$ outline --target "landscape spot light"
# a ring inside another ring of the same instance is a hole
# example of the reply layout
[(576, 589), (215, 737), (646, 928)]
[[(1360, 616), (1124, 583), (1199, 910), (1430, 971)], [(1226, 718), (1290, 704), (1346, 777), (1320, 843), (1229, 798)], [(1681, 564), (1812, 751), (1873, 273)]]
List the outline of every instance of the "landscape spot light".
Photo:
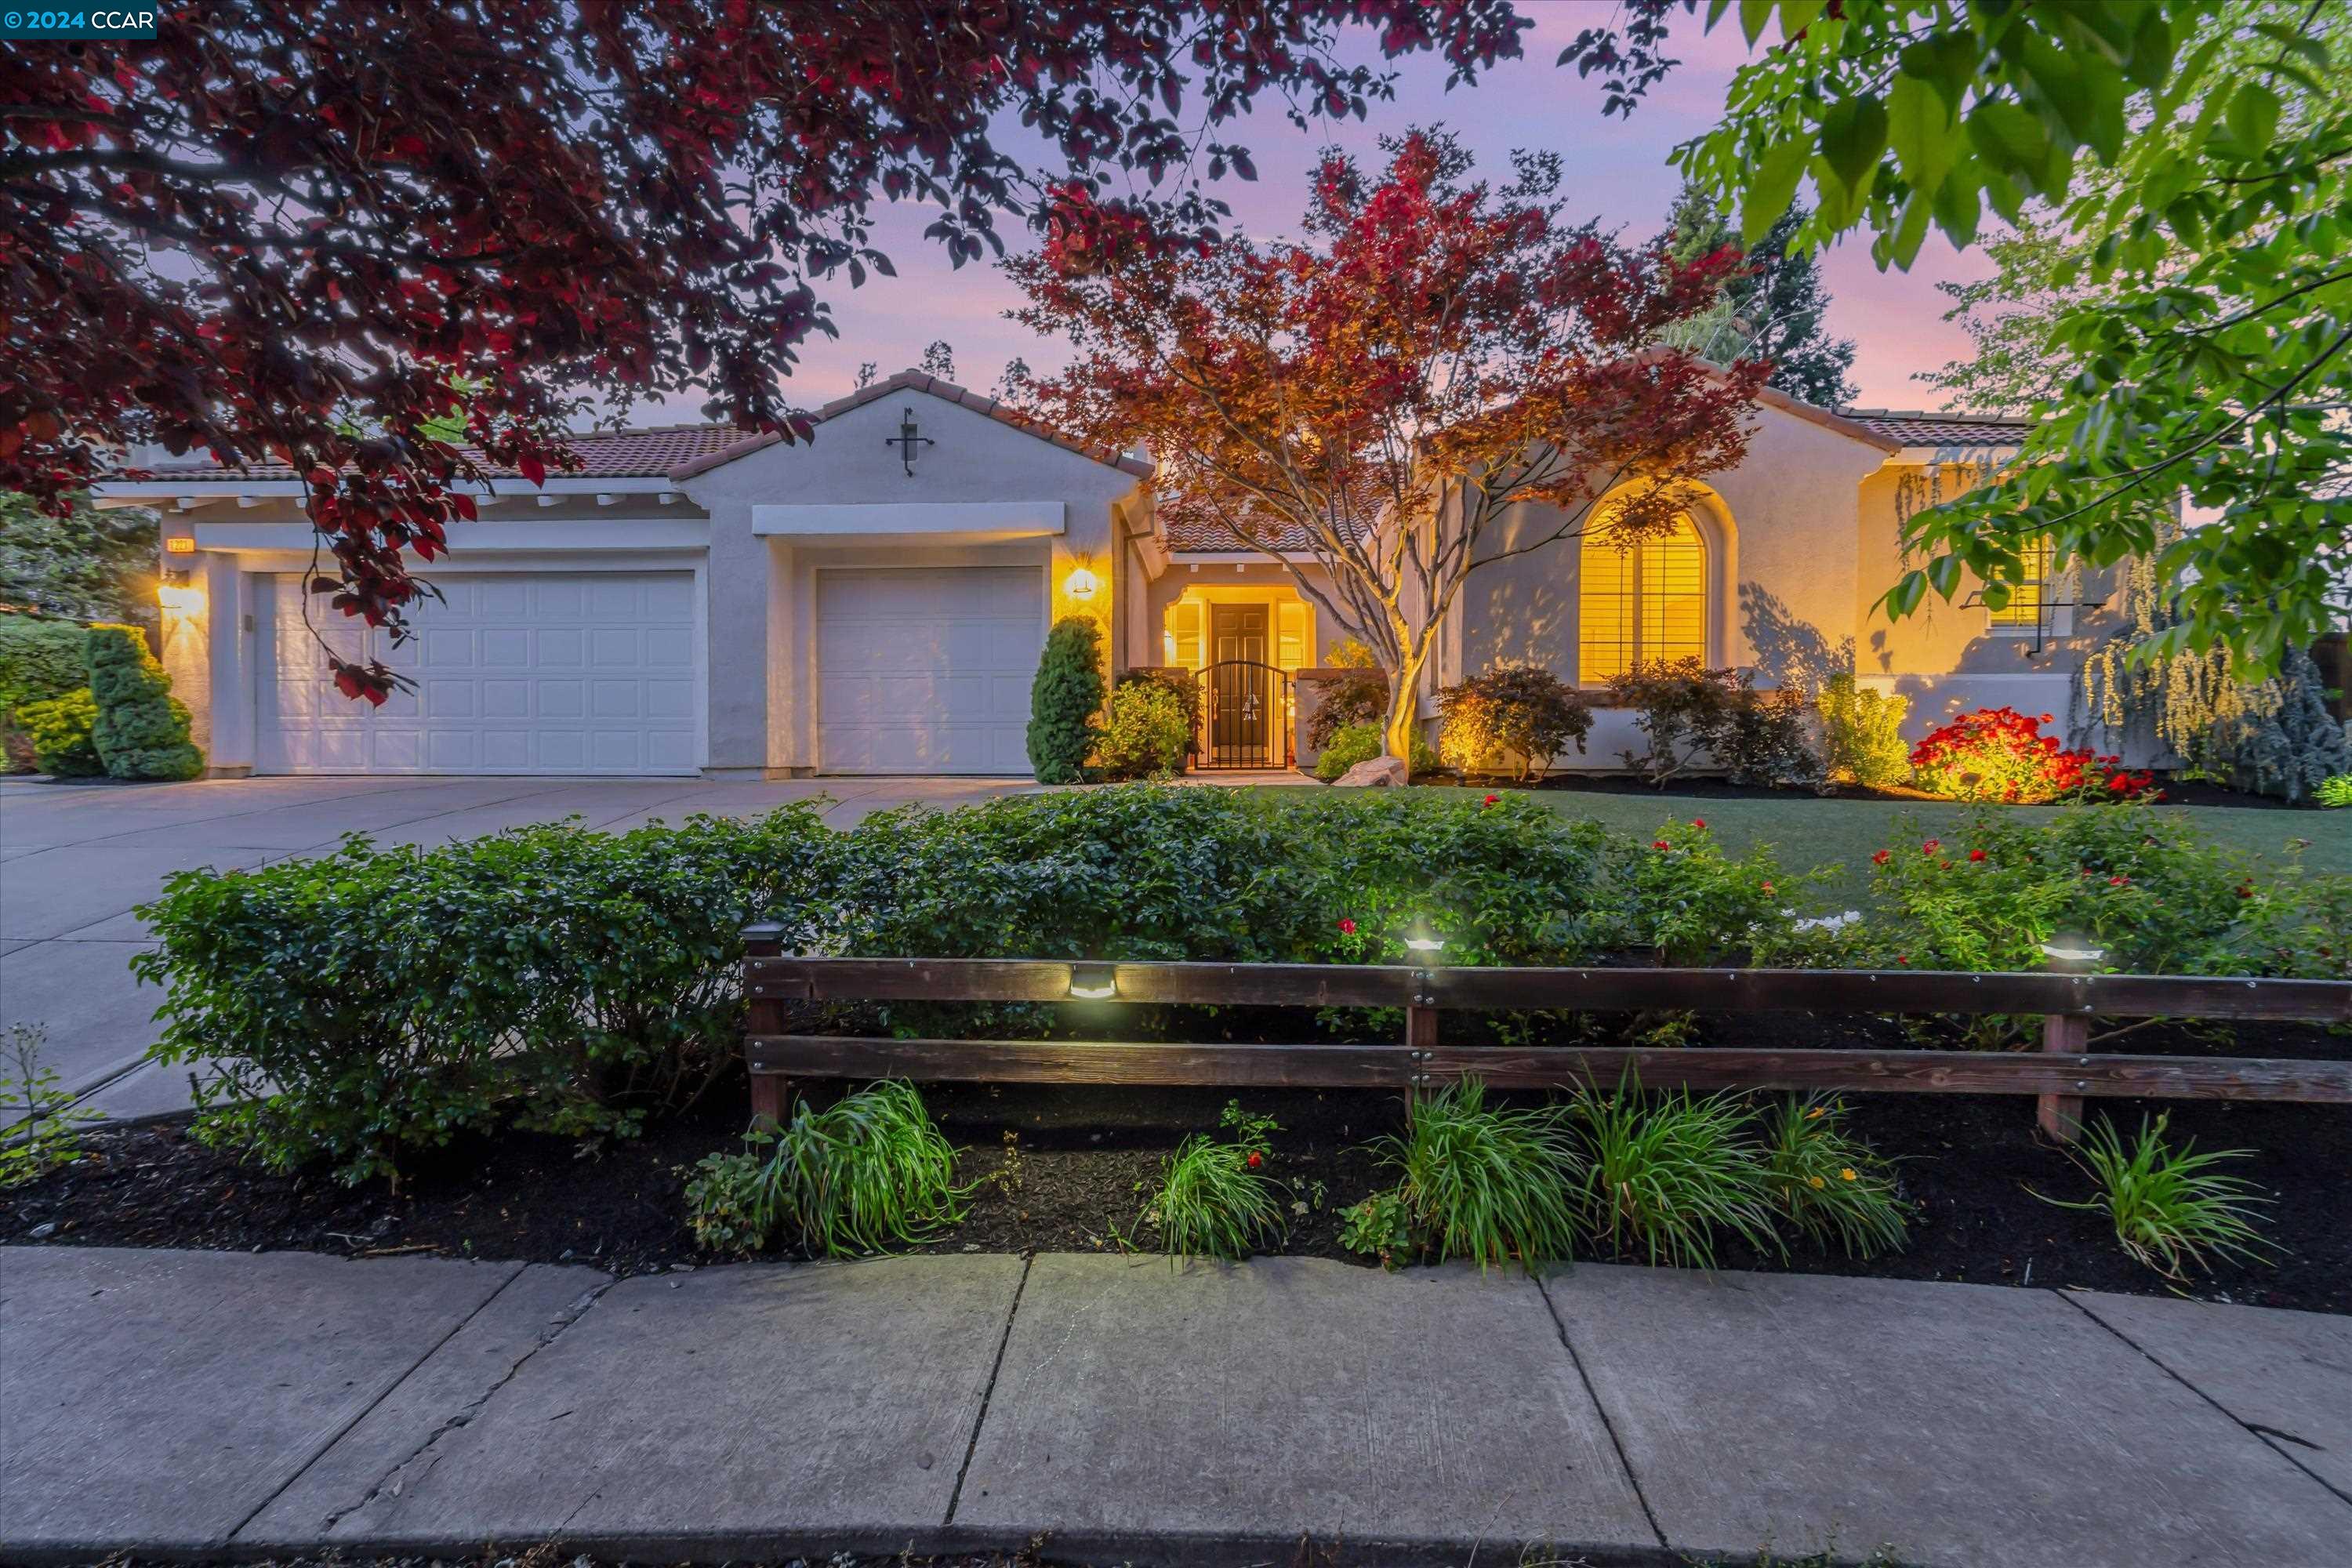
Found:
[(1068, 994), (1073, 998), (1091, 1000), (1111, 999), (1117, 997), (1116, 968), (1107, 962), (1071, 964)]

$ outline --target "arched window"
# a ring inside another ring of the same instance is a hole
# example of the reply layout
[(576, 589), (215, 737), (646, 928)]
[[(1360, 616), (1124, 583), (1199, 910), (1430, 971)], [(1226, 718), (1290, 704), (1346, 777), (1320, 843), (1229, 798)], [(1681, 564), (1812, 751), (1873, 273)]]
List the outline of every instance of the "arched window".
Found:
[(1707, 566), (1706, 543), (1688, 515), (1679, 519), (1673, 532), (1622, 547), (1604, 533), (1585, 536), (1580, 563), (1579, 679), (1581, 684), (1597, 686), (1637, 665), (1707, 656)]

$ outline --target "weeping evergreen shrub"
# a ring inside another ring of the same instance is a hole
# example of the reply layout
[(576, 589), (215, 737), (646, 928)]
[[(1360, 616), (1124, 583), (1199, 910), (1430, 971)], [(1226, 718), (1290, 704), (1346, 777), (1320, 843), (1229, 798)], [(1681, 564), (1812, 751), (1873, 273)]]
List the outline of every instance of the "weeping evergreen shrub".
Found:
[(87, 648), (91, 693), (98, 710), (90, 738), (109, 776), (123, 779), (178, 781), (197, 778), (204, 772), (204, 754), (190, 741), (190, 717), (184, 705), (170, 695), (171, 679), (148, 648), (143, 630), (135, 626), (101, 624), (89, 628)]
[(1099, 734), (1094, 721), (1105, 700), (1100, 626), (1089, 616), (1068, 616), (1055, 623), (1049, 633), (1032, 690), (1032, 713), (1026, 734), (1026, 751), (1036, 781), (1045, 784), (1066, 784), (1082, 782), (1087, 760)]

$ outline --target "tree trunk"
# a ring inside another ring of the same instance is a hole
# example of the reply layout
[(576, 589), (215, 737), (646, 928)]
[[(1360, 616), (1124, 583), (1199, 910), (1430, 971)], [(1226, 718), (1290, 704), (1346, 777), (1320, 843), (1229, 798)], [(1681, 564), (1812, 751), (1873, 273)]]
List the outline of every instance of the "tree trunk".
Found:
[(1403, 655), (1400, 668), (1394, 674), (1388, 713), (1384, 725), (1384, 752), (1405, 762), (1409, 770), (1412, 760), (1412, 740), (1418, 730), (1417, 703), (1418, 677), (1427, 658), (1427, 647)]

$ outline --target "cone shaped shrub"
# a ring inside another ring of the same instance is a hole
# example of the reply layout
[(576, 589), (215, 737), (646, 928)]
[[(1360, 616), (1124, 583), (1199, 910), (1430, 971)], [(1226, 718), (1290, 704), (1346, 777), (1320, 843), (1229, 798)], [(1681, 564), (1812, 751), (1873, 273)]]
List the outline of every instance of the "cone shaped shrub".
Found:
[(1098, 734), (1094, 721), (1105, 700), (1100, 627), (1092, 618), (1073, 616), (1056, 622), (1050, 631), (1032, 689), (1032, 714), (1026, 735), (1027, 754), (1037, 782), (1051, 785), (1081, 783), (1084, 766)]
[(202, 752), (190, 742), (190, 718), (184, 706), (170, 695), (171, 679), (149, 650), (142, 629), (130, 626), (97, 625), (89, 629), (87, 649), (92, 693), (98, 709), (91, 739), (109, 775), (122, 779), (185, 780), (200, 776), (205, 766)]

